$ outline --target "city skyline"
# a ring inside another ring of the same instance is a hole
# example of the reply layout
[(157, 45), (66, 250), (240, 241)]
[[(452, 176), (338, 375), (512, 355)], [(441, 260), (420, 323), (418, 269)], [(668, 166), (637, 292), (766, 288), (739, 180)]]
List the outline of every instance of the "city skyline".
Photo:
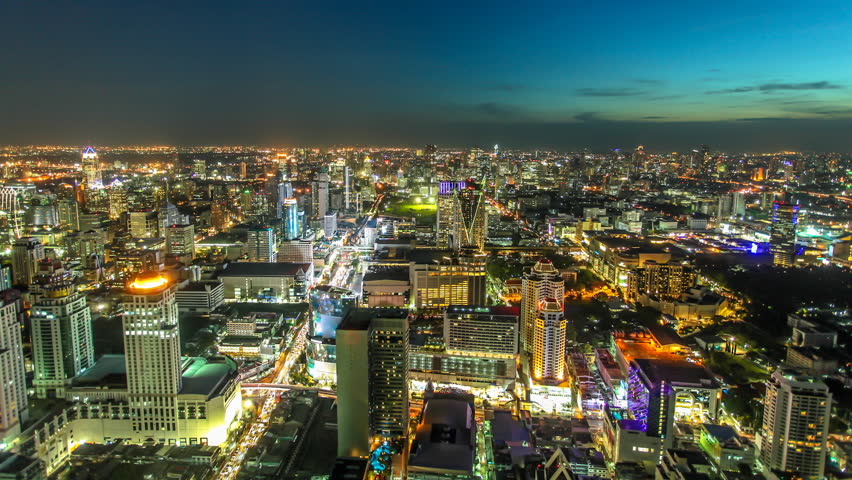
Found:
[[(126, 6), (94, 2), (86, 5), (37, 5), (18, 3), (4, 7), (3, 28), (12, 47), (1, 53), (3, 62), (16, 68), (7, 81), (17, 94), (4, 104), (0, 143), (287, 144), (488, 145), (599, 150), (645, 144), (660, 152), (705, 143), (727, 150), (851, 150), (852, 143), (844, 133), (852, 126), (852, 75), (848, 69), (850, 34), (844, 27), (852, 14), (840, 1), (810, 7), (791, 2), (768, 9), (761, 5), (688, 6), (664, 2), (649, 6), (622, 2), (601, 6), (554, 4), (522, 9), (507, 3), (461, 6), (433, 5), (403, 8), (381, 3), (363, 7), (243, 4), (237, 9), (223, 2), (176, 6), (161, 4)], [(40, 29), (27, 28), (37, 20)]]

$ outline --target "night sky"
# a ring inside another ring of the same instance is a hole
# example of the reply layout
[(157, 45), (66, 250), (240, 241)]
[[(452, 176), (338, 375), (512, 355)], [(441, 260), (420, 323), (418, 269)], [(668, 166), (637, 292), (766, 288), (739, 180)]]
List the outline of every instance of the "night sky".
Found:
[(609, 149), (643, 144), (652, 151), (685, 150), (705, 142), (717, 150), (852, 150), (852, 7), (849, 1), (573, 2), (538, 3), (493, 1), (459, 6), (454, 2), (399, 2), (179, 1), (158, 2), (7, 0), (0, 7), (0, 144), (246, 144), (303, 145), (358, 144), (467, 146), (500, 144), (506, 148), (537, 147)]

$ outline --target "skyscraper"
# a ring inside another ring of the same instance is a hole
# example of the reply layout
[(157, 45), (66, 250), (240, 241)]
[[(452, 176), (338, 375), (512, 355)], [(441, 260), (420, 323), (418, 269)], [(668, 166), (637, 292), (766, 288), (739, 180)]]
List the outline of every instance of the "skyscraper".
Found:
[(440, 183), (437, 199), (436, 236), (436, 244), (438, 248), (474, 248), (480, 250), (484, 247), (487, 228), (486, 202), (483, 193), (472, 181), (444, 181)]
[(299, 210), (298, 203), (296, 198), (285, 198), (282, 206), (283, 210), (284, 234), (286, 240), (293, 240), (299, 238), (301, 231), (301, 224), (299, 216)]
[(81, 169), (84, 176), (85, 183), (88, 188), (94, 188), (102, 186), (101, 173), (99, 165), (98, 155), (91, 145), (84, 149), (82, 154)]
[(175, 287), (164, 277), (156, 273), (144, 273), (137, 276), (126, 288), (123, 297), (123, 325), (129, 405), (133, 431), (141, 436), (148, 435), (155, 438), (173, 436), (177, 429), (177, 397), (182, 385), (179, 329), (178, 324), (178, 306), (175, 301)]
[(110, 220), (119, 220), (124, 213), (128, 211), (128, 204), (127, 191), (121, 186), (116, 185), (109, 188), (108, 194), (109, 202), (109, 216)]
[(826, 444), (831, 413), (832, 396), (825, 384), (817, 378), (800, 375), (791, 371), (776, 370), (767, 383), (762, 427), (758, 433), (759, 461), (765, 469), (774, 469), (786, 472), (795, 472), (807, 479), (823, 478), (826, 454)]
[(29, 418), (25, 378), (24, 358), (22, 349), (21, 326), (17, 302), (4, 302), (0, 308), (0, 443), (6, 443), (20, 433), (22, 423)]
[(43, 286), (41, 296), (31, 305), (31, 315), (34, 373), (33, 383), (37, 396), (41, 398), (61, 397), (68, 382), (94, 364), (94, 354), (91, 317), (91, 312), (84, 296), (77, 292), (73, 283)]
[(194, 242), (195, 234), (193, 225), (186, 224), (182, 225), (175, 224), (165, 228), (165, 235), (167, 254), (174, 257), (185, 264), (190, 264), (194, 259)]
[(17, 239), (12, 247), (12, 262), (13, 282), (17, 285), (27, 285), (32, 283), (36, 270), (38, 261), (44, 258), (44, 251), (43, 246), (37, 238), (31, 237), (25, 237)]
[(532, 352), (534, 347), (534, 339), (535, 325), (539, 307), (543, 299), (552, 298), (562, 302), (564, 298), (564, 281), (550, 260), (542, 259), (537, 262), (530, 272), (526, 273), (522, 280), (521, 317), (521, 341), (522, 347), (525, 351)]
[(312, 215), (314, 219), (322, 220), (325, 216), (329, 207), (329, 175), (326, 167), (322, 167), (321, 171), (317, 177), (312, 190), (314, 202)]
[(770, 233), (770, 248), (773, 258), (773, 264), (781, 266), (791, 266), (795, 264), (796, 248), (796, 226), (798, 222), (799, 205), (775, 201), (773, 204), (773, 210), (772, 225)]
[(561, 301), (554, 298), (545, 298), (539, 304), (534, 325), (532, 367), (534, 379), (557, 384), (565, 380), (565, 338), (566, 322), (564, 318), (563, 305)]
[(275, 232), (271, 227), (257, 227), (251, 228), (248, 232), (248, 241), (247, 243), (249, 260), (255, 262), (276, 262), (277, 258), (277, 240)]
[(390, 440), (406, 436), (408, 427), (408, 353), (409, 339), (407, 311), (396, 309), (354, 309), (344, 318), (337, 330), (338, 380), (338, 456), (365, 456), (369, 453), (370, 439), (375, 437)]

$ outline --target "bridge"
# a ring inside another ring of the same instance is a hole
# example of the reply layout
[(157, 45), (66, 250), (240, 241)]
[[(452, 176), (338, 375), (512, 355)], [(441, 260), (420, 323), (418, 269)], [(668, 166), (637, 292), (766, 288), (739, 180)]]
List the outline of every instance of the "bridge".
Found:
[(315, 391), (325, 396), (336, 397), (336, 393), (334, 390), (326, 389), (319, 387), (311, 387), (299, 385), (272, 383), (243, 383), (240, 388), (245, 391), (288, 391)]

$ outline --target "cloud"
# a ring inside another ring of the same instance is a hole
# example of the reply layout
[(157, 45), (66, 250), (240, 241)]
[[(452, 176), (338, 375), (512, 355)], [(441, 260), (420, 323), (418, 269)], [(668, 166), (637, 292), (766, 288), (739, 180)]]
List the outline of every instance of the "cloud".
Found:
[(640, 78), (636, 78), (631, 80), (633, 81), (633, 82), (638, 84), (645, 85), (650, 85), (657, 86), (661, 85), (665, 83), (663, 80), (659, 79), (650, 79)]
[(643, 116), (645, 117), (641, 117), (641, 119), (664, 119), (668, 117), (663, 116)]
[(529, 89), (529, 85), (519, 84), (498, 84), (484, 88), (487, 90), (498, 92), (514, 92), (523, 91)]
[(582, 96), (593, 97), (615, 97), (638, 96), (646, 94), (647, 92), (633, 88), (582, 88), (577, 90), (577, 93)]
[(722, 94), (741, 93), (757, 91), (765, 93), (769, 93), (777, 91), (792, 91), (815, 90), (840, 89), (844, 87), (825, 81), (820, 81), (816, 82), (794, 83), (768, 83), (752, 86), (746, 86), (728, 89), (708, 91), (704, 94)]
[(592, 122), (599, 122), (603, 120), (599, 116), (598, 112), (583, 112), (577, 114), (573, 116), (573, 119), (579, 122), (587, 123)]
[(494, 102), (484, 102), (473, 106), (476, 112), (489, 116), (498, 117), (508, 115), (514, 115), (518, 114), (517, 109), (511, 106)]

